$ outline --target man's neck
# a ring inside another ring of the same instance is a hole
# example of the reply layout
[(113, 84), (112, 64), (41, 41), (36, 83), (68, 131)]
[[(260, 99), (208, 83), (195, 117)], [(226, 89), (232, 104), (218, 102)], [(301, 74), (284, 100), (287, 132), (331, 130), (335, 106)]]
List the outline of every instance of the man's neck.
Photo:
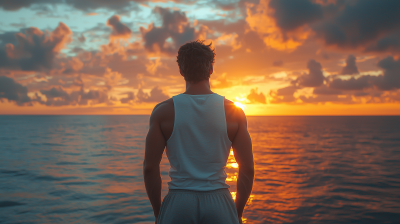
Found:
[(210, 84), (208, 79), (206, 80), (205, 80), (195, 83), (186, 82), (186, 92), (185, 90), (184, 94), (198, 95), (205, 94), (211, 94), (213, 93), (210, 88)]

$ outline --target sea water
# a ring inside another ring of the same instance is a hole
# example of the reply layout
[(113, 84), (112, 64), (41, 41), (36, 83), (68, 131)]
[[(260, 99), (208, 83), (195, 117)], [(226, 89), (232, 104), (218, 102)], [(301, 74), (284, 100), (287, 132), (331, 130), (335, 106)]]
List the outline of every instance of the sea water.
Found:
[[(248, 117), (248, 128), (252, 138), (256, 173), (254, 187), (244, 213), (245, 223), (400, 223), (400, 116), (348, 117), (271, 117)], [(154, 223), (153, 212), (144, 187), (142, 169), (146, 133), (148, 129), (149, 116), (0, 116), (0, 223)], [(231, 193), (235, 198), (238, 167), (231, 153), (226, 169)], [(163, 184), (163, 197), (167, 192), (167, 187), (169, 163), (164, 153), (161, 164)]]

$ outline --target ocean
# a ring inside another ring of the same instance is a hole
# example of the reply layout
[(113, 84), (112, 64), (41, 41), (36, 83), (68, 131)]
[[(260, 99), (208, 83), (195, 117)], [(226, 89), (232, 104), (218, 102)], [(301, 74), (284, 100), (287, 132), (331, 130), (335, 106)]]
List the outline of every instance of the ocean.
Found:
[[(248, 125), (253, 144), (256, 174), (253, 190), (244, 213), (244, 223), (400, 223), (400, 116), (388, 116), (310, 117), (306, 116), (290, 117), (267, 116), (263, 117), (248, 117)], [(154, 223), (151, 205), (147, 198), (143, 181), (142, 166), (149, 116), (0, 116), (0, 223)], [(237, 165), (230, 154), (226, 170), (228, 175), (227, 182), (234, 198), (236, 190)], [(167, 185), (169, 164), (165, 154), (162, 161), (163, 197), (167, 192)]]

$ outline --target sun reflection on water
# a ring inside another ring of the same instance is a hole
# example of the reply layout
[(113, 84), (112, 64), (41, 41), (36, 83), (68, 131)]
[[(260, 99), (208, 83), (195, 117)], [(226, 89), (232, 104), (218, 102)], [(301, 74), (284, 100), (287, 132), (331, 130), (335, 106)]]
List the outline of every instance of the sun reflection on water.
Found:
[[(398, 152), (400, 131), (399, 130), (400, 118), (380, 117), (248, 117), (248, 126), (253, 144), (255, 171), (255, 179), (252, 191), (243, 214), (243, 223), (348, 223), (357, 222), (392, 223), (399, 219), (399, 184), (400, 156)], [(148, 128), (148, 117), (132, 116), (75, 116), (45, 117), (11, 117), (6, 119), (15, 119), (4, 129), (0, 129), (0, 135), (4, 135), (2, 157), (0, 157), (0, 182), (5, 183), (0, 194), (2, 200), (20, 204), (11, 208), (1, 208), (9, 210), (0, 214), (10, 223), (31, 222), (33, 217), (40, 217), (43, 223), (57, 223), (61, 220), (71, 223), (81, 222), (106, 223), (135, 223), (139, 219), (146, 223), (154, 223), (154, 216), (145, 189), (142, 176), (145, 139), (145, 135)], [(227, 175), (226, 181), (233, 199), (237, 196), (238, 165), (235, 160), (233, 151), (230, 151), (225, 171)], [(163, 198), (168, 192), (169, 172), (170, 165), (164, 153), (160, 166), (163, 186), (162, 191)], [(365, 214), (358, 213), (365, 210)]]

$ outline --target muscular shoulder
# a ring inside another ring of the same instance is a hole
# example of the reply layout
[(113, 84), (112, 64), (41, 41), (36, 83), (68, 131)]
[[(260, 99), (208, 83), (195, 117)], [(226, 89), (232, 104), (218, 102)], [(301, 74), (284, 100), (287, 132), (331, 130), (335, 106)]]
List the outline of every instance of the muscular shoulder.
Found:
[(156, 105), (153, 110), (151, 116), (151, 120), (157, 120), (159, 121), (170, 117), (174, 115), (174, 104), (172, 98), (169, 99), (164, 101)]
[(224, 104), (225, 108), (225, 112), (228, 119), (232, 119), (235, 120), (239, 122), (241, 121), (245, 121), (246, 118), (244, 112), (241, 108), (236, 106), (233, 101), (231, 101), (227, 99), (225, 99)]

